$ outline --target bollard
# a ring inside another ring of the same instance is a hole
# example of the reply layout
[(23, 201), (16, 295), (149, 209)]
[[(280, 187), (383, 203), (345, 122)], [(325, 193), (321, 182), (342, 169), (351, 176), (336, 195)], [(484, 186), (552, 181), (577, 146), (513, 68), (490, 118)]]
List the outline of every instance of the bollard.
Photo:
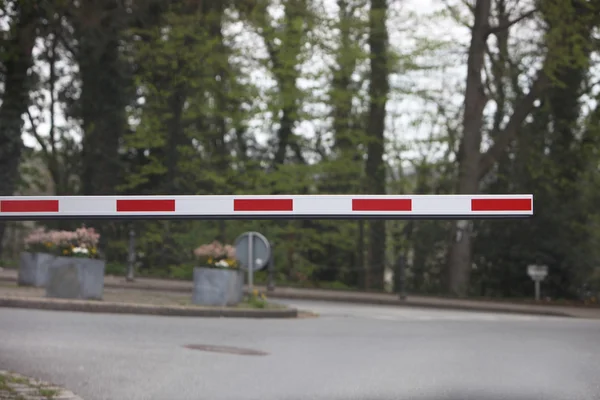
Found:
[(126, 278), (127, 281), (134, 281), (134, 271), (136, 259), (135, 246), (135, 232), (132, 228), (129, 233), (129, 249), (128, 266)]

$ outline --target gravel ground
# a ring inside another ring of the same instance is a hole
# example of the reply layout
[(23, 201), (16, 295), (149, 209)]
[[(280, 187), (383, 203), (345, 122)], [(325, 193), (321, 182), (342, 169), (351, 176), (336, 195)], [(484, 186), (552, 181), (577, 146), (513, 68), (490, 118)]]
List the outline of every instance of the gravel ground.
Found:
[(11, 372), (0, 370), (0, 400), (82, 400), (80, 397), (69, 391), (57, 386), (41, 381)]
[[(191, 303), (191, 292), (188, 294), (183, 293), (127, 289), (105, 288), (103, 300), (107, 302), (123, 303), (128, 304), (138, 304), (162, 306), (196, 306)], [(0, 282), (0, 296), (23, 297), (36, 298), (45, 297), (45, 288), (19, 287), (15, 283), (5, 282)], [(269, 303), (267, 307), (271, 309), (285, 307), (279, 304)], [(250, 307), (245, 302), (237, 306), (240, 307)]]

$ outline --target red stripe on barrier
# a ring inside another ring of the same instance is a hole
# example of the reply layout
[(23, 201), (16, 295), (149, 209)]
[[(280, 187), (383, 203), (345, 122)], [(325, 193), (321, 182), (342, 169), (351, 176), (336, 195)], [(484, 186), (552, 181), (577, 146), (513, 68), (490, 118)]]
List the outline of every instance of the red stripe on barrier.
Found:
[(13, 213), (36, 213), (59, 212), (59, 200), (2, 200), (0, 203), (0, 212)]
[(276, 211), (293, 211), (293, 199), (234, 199), (234, 211), (250, 212), (265, 211), (269, 212)]
[(412, 211), (412, 199), (352, 199), (352, 211)]
[(117, 212), (175, 212), (175, 200), (160, 199), (162, 200), (117, 200), (116, 206)]
[(532, 199), (527, 198), (517, 199), (471, 199), (471, 210), (474, 211), (532, 211)]

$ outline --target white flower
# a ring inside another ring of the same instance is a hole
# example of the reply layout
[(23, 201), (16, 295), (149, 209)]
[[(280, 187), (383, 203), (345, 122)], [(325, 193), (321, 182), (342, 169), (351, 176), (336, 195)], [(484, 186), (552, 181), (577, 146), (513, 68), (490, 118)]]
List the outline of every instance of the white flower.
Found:
[(228, 267), (229, 265), (226, 260), (221, 260), (219, 261), (215, 264), (215, 265), (219, 267)]
[(87, 248), (83, 247), (76, 247), (73, 249), (73, 253), (78, 254), (88, 254), (89, 252)]

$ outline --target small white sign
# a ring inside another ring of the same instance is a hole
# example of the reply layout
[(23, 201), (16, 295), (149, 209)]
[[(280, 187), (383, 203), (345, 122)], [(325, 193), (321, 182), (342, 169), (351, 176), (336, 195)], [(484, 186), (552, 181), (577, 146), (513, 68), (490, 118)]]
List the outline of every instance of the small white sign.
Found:
[(547, 276), (548, 272), (548, 268), (547, 266), (539, 265), (529, 265), (527, 269), (528, 274), (533, 280), (540, 281), (544, 279)]

